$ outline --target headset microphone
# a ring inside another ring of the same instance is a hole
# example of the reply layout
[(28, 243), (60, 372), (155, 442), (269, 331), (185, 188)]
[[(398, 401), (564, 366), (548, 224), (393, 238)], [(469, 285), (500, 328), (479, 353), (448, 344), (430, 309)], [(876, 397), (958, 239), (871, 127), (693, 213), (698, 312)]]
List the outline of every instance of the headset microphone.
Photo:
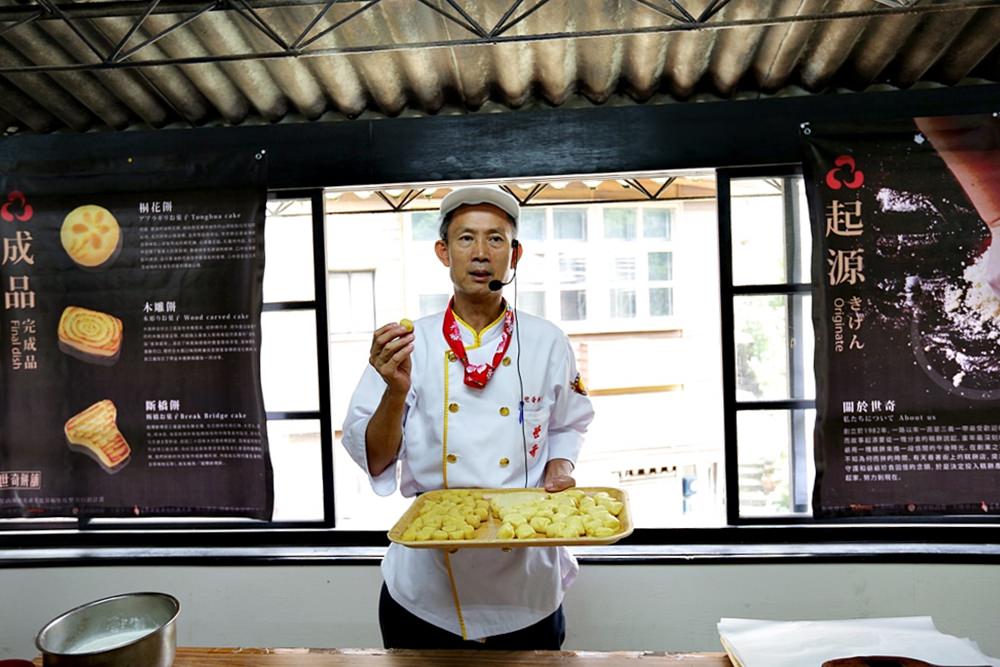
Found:
[[(513, 282), (516, 277), (517, 264), (516, 255), (515, 257), (513, 270), (513, 274), (510, 280), (504, 281), (494, 279), (488, 283), (488, 288), (492, 291), (500, 291), (504, 286)], [(520, 243), (515, 239), (511, 243), (512, 251), (516, 253)]]

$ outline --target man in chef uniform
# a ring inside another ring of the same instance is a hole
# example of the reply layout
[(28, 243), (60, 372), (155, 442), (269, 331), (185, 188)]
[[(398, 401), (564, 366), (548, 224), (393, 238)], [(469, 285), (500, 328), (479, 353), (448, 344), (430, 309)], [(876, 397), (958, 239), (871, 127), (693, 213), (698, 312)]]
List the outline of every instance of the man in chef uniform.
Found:
[[(393, 322), (374, 331), (369, 363), (353, 396), (343, 427), (343, 442), (353, 459), (367, 472), (377, 495), (388, 496), (398, 487), (406, 498), (441, 488), (543, 487), (552, 493), (574, 486), (572, 472), (593, 412), (576, 367), (574, 354), (566, 335), (550, 322), (512, 309), (499, 291), (524, 251), (516, 239), (519, 206), (515, 198), (497, 187), (478, 186), (455, 189), (443, 199), (440, 209), (440, 238), (435, 245), (436, 256), (449, 271), (455, 293), (446, 311), (413, 322), (413, 330)], [(434, 648), (559, 649), (565, 636), (562, 596), (578, 572), (578, 565), (565, 547), (471, 548), (454, 551), (409, 548), (392, 543), (382, 563), (383, 585), (378, 610), (385, 648)]]

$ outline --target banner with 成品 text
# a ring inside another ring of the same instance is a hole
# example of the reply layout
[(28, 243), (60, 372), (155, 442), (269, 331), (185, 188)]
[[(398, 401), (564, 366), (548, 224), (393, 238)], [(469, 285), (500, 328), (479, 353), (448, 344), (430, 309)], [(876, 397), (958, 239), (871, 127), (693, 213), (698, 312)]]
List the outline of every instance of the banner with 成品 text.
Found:
[(0, 517), (107, 517), (196, 516), (271, 518), (273, 487), (260, 378), (260, 320), (264, 263), (265, 161), (261, 152), (239, 155), (176, 155), (66, 161), (10, 159), (0, 165), (0, 238), (2, 242), (0, 348)]

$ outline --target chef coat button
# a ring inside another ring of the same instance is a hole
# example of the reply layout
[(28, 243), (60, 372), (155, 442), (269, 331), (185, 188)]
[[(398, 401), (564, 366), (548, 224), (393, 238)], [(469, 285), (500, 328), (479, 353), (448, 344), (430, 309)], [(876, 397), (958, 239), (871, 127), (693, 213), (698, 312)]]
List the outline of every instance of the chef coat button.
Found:
[(510, 464), (509, 463), (509, 459), (505, 457), (504, 457), (499, 460), (499, 463), (500, 467), (505, 467)]
[(455, 413), (459, 411), (459, 406), (458, 404), (453, 402), (449, 404), (448, 409), (451, 413)]
[(457, 455), (453, 454), (454, 453), (449, 453), (446, 458), (449, 463), (456, 463), (458, 459)]
[(511, 362), (511, 361), (510, 357), (504, 357), (501, 363), (505, 366), (509, 366)]
[(504, 406), (499, 409), (500, 416), (508, 416), (510, 413), (509, 407)]
[(452, 351), (447, 352), (447, 357), (448, 361), (453, 362), (457, 360), (457, 355)]

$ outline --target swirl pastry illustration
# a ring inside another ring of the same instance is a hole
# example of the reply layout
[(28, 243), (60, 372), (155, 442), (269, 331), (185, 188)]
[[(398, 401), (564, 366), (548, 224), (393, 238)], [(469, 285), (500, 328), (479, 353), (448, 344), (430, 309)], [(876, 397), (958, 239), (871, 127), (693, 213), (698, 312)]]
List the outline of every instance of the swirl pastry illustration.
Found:
[(122, 236), (120, 227), (114, 216), (105, 208), (95, 205), (83, 205), (72, 210), (65, 218), (60, 231), (61, 242), (66, 252), (75, 263), (87, 269), (102, 269), (110, 265), (118, 255), (122, 246)]
[(70, 449), (90, 456), (109, 474), (115, 473), (126, 465), (130, 457), (131, 449), (116, 424), (117, 408), (111, 400), (105, 399), (93, 404), (67, 421), (64, 427), (64, 432)]
[(61, 351), (84, 362), (109, 366), (114, 364), (119, 360), (123, 334), (122, 321), (114, 316), (97, 311), (75, 306), (68, 306), (63, 312), (58, 325), (58, 343)]

